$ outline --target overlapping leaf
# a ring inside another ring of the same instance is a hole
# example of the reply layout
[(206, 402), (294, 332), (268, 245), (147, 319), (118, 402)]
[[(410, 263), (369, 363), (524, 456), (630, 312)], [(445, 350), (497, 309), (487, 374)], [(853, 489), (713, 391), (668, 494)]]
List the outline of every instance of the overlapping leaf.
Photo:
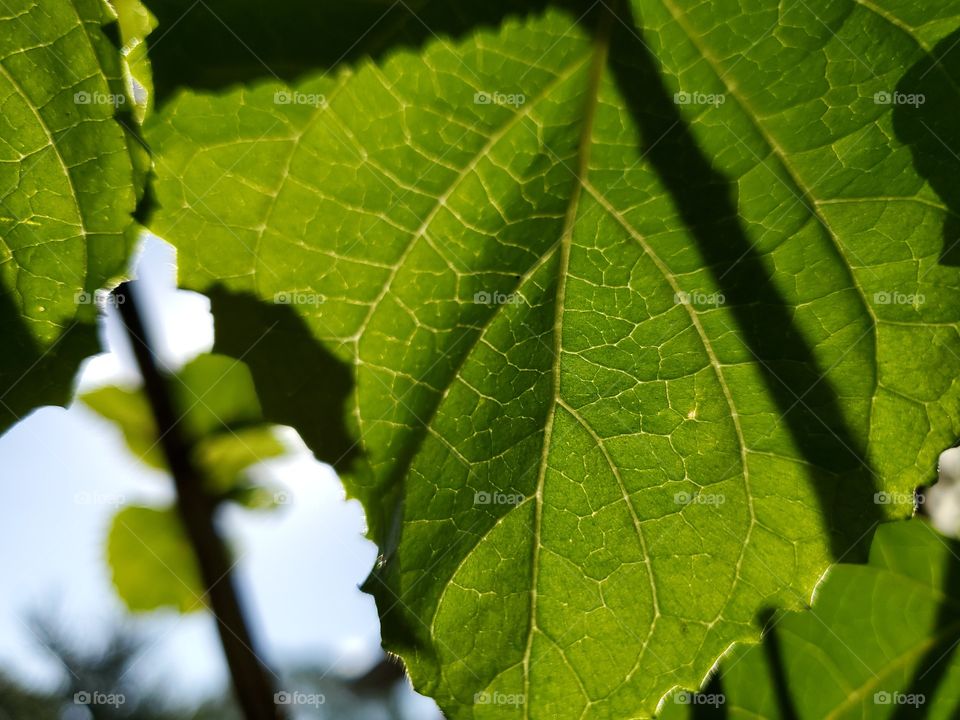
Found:
[(96, 292), (125, 271), (130, 242), (127, 232), (142, 184), (142, 172), (134, 172), (134, 161), (142, 168), (144, 152), (129, 145), (127, 134), (114, 115), (126, 105), (119, 52), (101, 28), (115, 18), (103, 0), (11, 0), (0, 7), (0, 276), (0, 324), (3, 334), (3, 350), (0, 356), (0, 432), (38, 405), (66, 403), (78, 362), (98, 350), (95, 331)]
[[(182, 415), (178, 424), (192, 448), (191, 459), (210, 496), (255, 508), (275, 506), (278, 494), (253, 482), (248, 472), (251, 466), (284, 453), (273, 427), (264, 422), (249, 370), (237, 360), (217, 355), (200, 355), (170, 378), (172, 401)], [(116, 590), (132, 611), (146, 611), (169, 605), (185, 613), (205, 607), (193, 553), (174, 507), (155, 508), (132, 506), (123, 508), (113, 519), (107, 543), (107, 556)], [(142, 391), (115, 387), (104, 387), (80, 396), (83, 403), (119, 427), (129, 447), (139, 460), (164, 471), (168, 466), (161, 450), (159, 435), (149, 404)]]
[(113, 519), (107, 540), (107, 558), (115, 588), (128, 609), (134, 612), (143, 612), (169, 607), (183, 613), (201, 610), (206, 607), (205, 594), (193, 552), (175, 509), (128, 506), (119, 511)]
[[(171, 378), (174, 407), (182, 409), (181, 430), (186, 434), (193, 449), (192, 460), (208, 484), (206, 489), (210, 494), (219, 496), (239, 491), (251, 484), (245, 472), (256, 463), (282, 454), (283, 448), (271, 425), (264, 422), (259, 403), (248, 368), (234, 359), (217, 355), (201, 355), (193, 360)], [(161, 450), (158, 431), (147, 400), (141, 390), (116, 387), (103, 387), (82, 395), (81, 401), (100, 415), (116, 424), (123, 433), (129, 448), (140, 461), (160, 469), (168, 468)]]
[(140, 0), (113, 0), (112, 4), (117, 14), (122, 45), (121, 52), (124, 64), (124, 78), (127, 84), (128, 95), (135, 108), (134, 112), (138, 122), (142, 123), (154, 103), (154, 92), (152, 70), (146, 40), (148, 35), (155, 29), (157, 21)]
[(829, 572), (809, 612), (792, 614), (775, 624), (763, 646), (737, 648), (720, 668), (730, 718), (795, 718), (799, 720), (855, 718), (955, 718), (960, 698), (960, 664), (955, 651), (960, 632), (956, 617), (960, 601), (960, 565), (957, 544), (941, 537), (921, 521), (885, 525), (876, 535), (867, 566), (841, 564)]
[[(244, 294), (298, 317), (308, 338), (354, 367), (349, 426), (365, 454), (347, 484), (363, 502), (384, 558), (368, 584), (377, 597), (387, 647), (402, 654), (417, 688), (435, 697), (451, 717), (621, 718), (648, 717), (671, 686), (695, 687), (731, 641), (755, 638), (761, 608), (804, 605), (831, 558), (856, 556), (877, 520), (912, 513), (912, 488), (932, 475), (936, 455), (959, 428), (956, 379), (960, 374), (960, 274), (940, 261), (951, 199), (935, 192), (944, 166), (913, 163), (922, 148), (897, 129), (924, 120), (919, 104), (890, 106), (882, 99), (960, 23), (958, 4), (918, 22), (906, 4), (842, 2), (696, 4), (677, 0), (640, 0), (613, 11), (601, 3), (580, 18), (555, 10), (515, 19), (453, 44), (443, 41), (289, 87), (267, 83), (212, 96), (184, 94), (166, 108), (149, 131), (158, 159), (156, 232), (178, 245), (184, 286), (213, 293), (218, 320), (247, 333), (218, 333), (218, 343), (237, 354), (291, 340), (236, 318)], [(960, 98), (946, 64), (926, 81), (944, 97)], [(299, 412), (305, 437), (312, 421)]]

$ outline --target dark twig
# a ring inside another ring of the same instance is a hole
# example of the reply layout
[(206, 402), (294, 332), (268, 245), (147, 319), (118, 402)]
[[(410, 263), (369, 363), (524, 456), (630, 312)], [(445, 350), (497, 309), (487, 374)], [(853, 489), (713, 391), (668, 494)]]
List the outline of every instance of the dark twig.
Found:
[(116, 301), (144, 382), (144, 388), (159, 432), (159, 441), (176, 488), (178, 512), (197, 561), (210, 607), (217, 621), (218, 631), (233, 681), (236, 697), (247, 720), (279, 720), (284, 716), (274, 701), (273, 686), (268, 676), (270, 672), (257, 653), (235, 587), (230, 557), (213, 521), (218, 500), (203, 490), (202, 475), (192, 461), (191, 438), (185, 437), (166, 377), (160, 371), (137, 304), (136, 293), (129, 284), (122, 284), (115, 292)]

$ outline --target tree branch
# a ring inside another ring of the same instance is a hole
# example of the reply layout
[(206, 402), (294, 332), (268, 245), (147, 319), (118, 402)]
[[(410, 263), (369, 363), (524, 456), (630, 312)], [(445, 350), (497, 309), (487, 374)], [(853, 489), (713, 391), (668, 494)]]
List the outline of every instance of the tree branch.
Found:
[(154, 351), (139, 310), (135, 291), (128, 282), (115, 290), (116, 301), (144, 382), (144, 388), (159, 432), (159, 441), (176, 488), (178, 512), (197, 561), (210, 608), (216, 620), (221, 642), (231, 675), (236, 697), (247, 720), (281, 720), (284, 715), (274, 701), (271, 673), (256, 651), (236, 590), (230, 557), (223, 541), (216, 529), (214, 519), (218, 501), (204, 490), (202, 474), (192, 460), (192, 440), (182, 430), (180, 412), (174, 405), (167, 378), (158, 368)]

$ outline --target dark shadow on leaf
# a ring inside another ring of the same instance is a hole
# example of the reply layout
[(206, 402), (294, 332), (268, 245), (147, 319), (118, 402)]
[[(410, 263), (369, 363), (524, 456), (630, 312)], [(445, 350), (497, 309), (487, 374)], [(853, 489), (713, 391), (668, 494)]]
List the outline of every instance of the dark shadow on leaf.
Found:
[[(934, 49), (932, 55), (927, 54), (911, 68), (898, 84), (896, 96), (904, 100), (894, 105), (893, 116), (895, 133), (898, 139), (910, 147), (917, 172), (929, 182), (949, 211), (943, 230), (943, 248), (940, 260), (945, 265), (960, 266), (960, 126), (957, 115), (960, 104), (960, 30), (940, 42)], [(911, 96), (923, 96), (923, 104), (907, 102)]]
[(437, 37), (456, 37), (480, 25), (495, 25), (507, 15), (541, 10), (551, 4), (586, 9), (590, 5), (582, 0), (566, 0), (560, 3), (543, 0), (487, 0), (481, 3), (451, 3), (446, 0), (350, 0), (291, 0), (266, 4), (258, 0), (156, 0), (149, 5), (159, 24), (149, 41), (157, 100), (163, 102), (178, 86), (213, 91), (236, 83), (273, 78), (289, 83), (309, 73), (328, 71), (342, 63), (351, 63), (365, 57), (378, 58), (394, 48), (416, 47)]
[[(729, 711), (726, 702), (722, 680), (720, 673), (712, 672), (700, 693), (701, 700), (691, 705), (690, 720), (726, 720), (729, 716)], [(711, 702), (711, 695), (713, 699), (722, 698), (719, 702)]]
[(779, 636), (776, 626), (779, 618), (774, 609), (766, 609), (761, 616), (765, 630), (763, 634), (762, 647), (770, 673), (773, 689), (778, 711), (777, 717), (781, 720), (800, 720), (791, 693)]
[(347, 403), (353, 389), (353, 379), (349, 368), (314, 339), (310, 330), (289, 305), (264, 303), (252, 295), (234, 293), (218, 285), (208, 292), (215, 321), (215, 351), (241, 359), (250, 368), (265, 415), (271, 422), (295, 427), (319, 460), (330, 464), (341, 472), (347, 471), (360, 454), (360, 446), (346, 425)]
[(628, 3), (620, 3), (622, 10), (614, 26), (609, 66), (632, 117), (640, 129), (638, 142), (646, 162), (652, 165), (665, 185), (735, 318), (737, 332), (749, 349), (803, 459), (813, 468), (810, 472), (828, 528), (834, 557), (850, 560), (865, 558), (873, 525), (882, 518), (872, 496), (876, 491), (862, 442), (854, 435), (843, 415), (837, 391), (794, 320), (796, 308), (789, 304), (771, 279), (770, 272), (739, 221), (736, 185), (711, 165), (664, 83), (657, 61), (633, 29), (637, 27)]

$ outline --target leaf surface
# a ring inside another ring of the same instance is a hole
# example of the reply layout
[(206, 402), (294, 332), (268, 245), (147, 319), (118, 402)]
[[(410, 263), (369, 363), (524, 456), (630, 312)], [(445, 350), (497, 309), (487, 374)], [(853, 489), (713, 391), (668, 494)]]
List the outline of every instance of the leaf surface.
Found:
[[(763, 646), (737, 647), (720, 669), (731, 718), (788, 717), (788, 711), (799, 720), (861, 718), (954, 718), (960, 698), (960, 662), (954, 650), (960, 636), (957, 611), (960, 606), (960, 562), (957, 558), (958, 544), (943, 538), (921, 520), (887, 525), (879, 529), (872, 546), (868, 566), (841, 564), (832, 569), (819, 590), (810, 611), (789, 614), (773, 626)], [(776, 690), (779, 675), (784, 692)]]
[(203, 587), (192, 549), (174, 508), (160, 509), (130, 506), (118, 511), (113, 520), (107, 542), (107, 558), (115, 588), (129, 610), (136, 612), (150, 611), (165, 607), (171, 607), (183, 613), (200, 610), (205, 607)]
[[(894, 119), (908, 109), (876, 104), (875, 93), (891, 91), (927, 51), (895, 21), (907, 5), (842, 2), (719, 4), (640, 0), (614, 14), (604, 7), (579, 17), (552, 8), (449, 42), (443, 39), (296, 84), (259, 83), (217, 95), (184, 93), (162, 110), (148, 130), (158, 161), (156, 232), (178, 246), (184, 287), (251, 297), (296, 315), (308, 337), (354, 369), (346, 423), (364, 453), (345, 481), (362, 503), (383, 556), (367, 587), (377, 596), (386, 647), (402, 655), (418, 689), (434, 697), (451, 718), (615, 718), (649, 717), (672, 686), (696, 687), (732, 641), (756, 639), (761, 608), (803, 606), (832, 559), (859, 556), (876, 522), (913, 513), (912, 490), (932, 473), (936, 456), (958, 429), (960, 276), (940, 259), (950, 199), (936, 193), (942, 169), (914, 166), (915, 145), (899, 138)], [(235, 355), (290, 340), (264, 323), (217, 339)], [(923, 25), (927, 43), (956, 29), (960, 10)], [(224, 301), (214, 310), (236, 328), (239, 304)], [(945, 70), (932, 81), (940, 94), (957, 92)]]
[(142, 163), (142, 151), (131, 148), (127, 133), (114, 116), (126, 103), (119, 52), (101, 28), (116, 19), (103, 0), (11, 0), (0, 8), (0, 276), (0, 327), (3, 333), (3, 351), (0, 355), (0, 432), (38, 405), (65, 404), (70, 397), (71, 383), (79, 361), (98, 350), (95, 325), (97, 290), (116, 281), (125, 270), (133, 234), (127, 235), (143, 176), (133, 170), (134, 157)]
[[(232, 500), (248, 508), (270, 508), (283, 501), (283, 494), (256, 483), (249, 473), (251, 467), (285, 452), (272, 426), (264, 422), (248, 367), (233, 358), (204, 353), (167, 378), (174, 406), (180, 414), (178, 425), (192, 447), (192, 459), (205, 485), (204, 490), (218, 500)], [(196, 562), (175, 507), (161, 508), (131, 506), (121, 509), (113, 519), (107, 542), (107, 556), (116, 590), (131, 612), (144, 612), (170, 606), (184, 613), (205, 608)], [(120, 428), (131, 452), (141, 461), (162, 471), (167, 469), (150, 405), (142, 390), (104, 386), (79, 397), (85, 405)]]
[[(249, 488), (251, 480), (246, 473), (251, 466), (282, 454), (284, 450), (272, 426), (264, 422), (259, 402), (248, 368), (233, 358), (206, 353), (194, 359), (169, 379), (174, 405), (182, 414), (178, 423), (193, 447), (193, 460), (207, 484), (207, 491), (218, 496)], [(119, 427), (131, 452), (141, 461), (163, 471), (168, 467), (158, 439), (159, 434), (147, 399), (141, 390), (116, 387), (104, 387), (86, 393), (79, 398), (87, 406)]]

